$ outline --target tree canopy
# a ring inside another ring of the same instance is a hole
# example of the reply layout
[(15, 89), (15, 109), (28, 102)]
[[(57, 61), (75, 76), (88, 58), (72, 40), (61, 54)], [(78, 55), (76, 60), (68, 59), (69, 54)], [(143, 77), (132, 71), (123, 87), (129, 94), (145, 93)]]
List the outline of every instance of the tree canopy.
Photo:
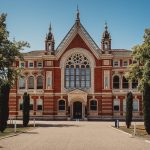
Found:
[(26, 42), (22, 41), (18, 41), (12, 40), (12, 42), (9, 38), (9, 32), (7, 30), (6, 20), (7, 14), (2, 13), (1, 15), (0, 13), (0, 86), (5, 83), (10, 83), (8, 84), (13, 85), (14, 82), (18, 73), (18, 69), (13, 68), (12, 65), (15, 61), (17, 56), (19, 59), (23, 59), (22, 55), (20, 51), (23, 50), (24, 47), (29, 47), (29, 44)]
[(138, 86), (139, 91), (143, 92), (144, 88), (144, 84), (147, 83), (150, 85), (150, 77), (149, 79), (150, 73), (149, 75), (150, 69), (150, 27), (149, 29), (145, 29), (145, 32), (143, 37), (144, 39), (143, 43), (141, 45), (137, 45), (131, 50), (133, 50), (132, 54), (133, 58), (133, 63), (134, 64), (130, 65), (130, 72), (128, 72), (127, 77), (130, 80), (138, 80), (139, 83)]

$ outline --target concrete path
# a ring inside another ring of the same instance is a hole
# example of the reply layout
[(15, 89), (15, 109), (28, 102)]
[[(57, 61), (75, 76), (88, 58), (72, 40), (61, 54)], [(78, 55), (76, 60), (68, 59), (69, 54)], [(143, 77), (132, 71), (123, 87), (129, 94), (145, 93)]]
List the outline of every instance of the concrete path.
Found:
[(131, 136), (127, 134), (121, 132), (110, 127), (113, 123), (109, 122), (72, 122), (68, 121), (64, 122), (58, 121), (50, 121), (48, 122), (41, 122), (44, 123), (44, 127), (40, 127), (26, 133), (0, 140), (0, 150), (150, 150), (150, 143), (145, 142), (145, 140), (140, 138), (131, 138)]

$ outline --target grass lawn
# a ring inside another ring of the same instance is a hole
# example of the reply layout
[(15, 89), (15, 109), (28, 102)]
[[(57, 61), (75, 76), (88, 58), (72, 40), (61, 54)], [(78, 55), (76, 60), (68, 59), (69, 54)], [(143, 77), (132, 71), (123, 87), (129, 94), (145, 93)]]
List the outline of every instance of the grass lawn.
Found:
[[(148, 138), (148, 135), (143, 125), (136, 125), (136, 136), (147, 138)], [(121, 130), (130, 134), (134, 134), (134, 126), (133, 125), (129, 128), (129, 129), (125, 127), (127, 126), (121, 126), (120, 125), (119, 130)]]
[(22, 124), (17, 124), (17, 126), (16, 133), (14, 131), (14, 125), (8, 125), (6, 129), (5, 129), (3, 133), (0, 132), (0, 138), (4, 137), (5, 136), (16, 134), (25, 132), (29, 130), (34, 128), (32, 124), (32, 126), (30, 125), (27, 127), (23, 127)]

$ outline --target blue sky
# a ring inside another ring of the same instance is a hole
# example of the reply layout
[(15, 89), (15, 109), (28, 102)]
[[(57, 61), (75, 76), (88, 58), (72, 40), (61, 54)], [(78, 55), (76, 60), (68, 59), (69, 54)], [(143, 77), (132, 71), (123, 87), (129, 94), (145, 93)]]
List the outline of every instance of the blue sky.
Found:
[(80, 18), (81, 22), (86, 29), (99, 47), (102, 33), (104, 29), (104, 24), (106, 20), (112, 37), (112, 48), (115, 49), (123, 48), (124, 49), (131, 49), (135, 45), (141, 43), (143, 39), (144, 29), (146, 28), (150, 28), (150, 0), (23, 0), (0, 0), (0, 13), (4, 12), (8, 14), (7, 19), (7, 27), (10, 32), (10, 38), (12, 39), (15, 37), (16, 40), (22, 40), (30, 42), (31, 48), (29, 49), (25, 49), (25, 51), (35, 50), (39, 50), (44, 49), (45, 36), (48, 31), (49, 24), (51, 22), (54, 35), (55, 38), (56, 48), (58, 45), (70, 29), (74, 23), (76, 15), (76, 8), (78, 3), (80, 14)]

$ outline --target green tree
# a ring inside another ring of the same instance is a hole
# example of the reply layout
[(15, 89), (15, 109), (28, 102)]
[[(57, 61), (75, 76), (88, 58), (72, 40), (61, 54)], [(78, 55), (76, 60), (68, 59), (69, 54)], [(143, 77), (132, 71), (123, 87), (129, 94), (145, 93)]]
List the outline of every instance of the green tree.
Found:
[(0, 131), (3, 132), (6, 128), (7, 126), (7, 122), (9, 114), (9, 109), (8, 104), (10, 88), (9, 84), (3, 84), (0, 91)]
[(133, 103), (133, 94), (130, 92), (127, 93), (126, 107), (126, 125), (128, 129), (131, 125), (132, 119)]
[[(19, 69), (15, 69), (12, 65), (16, 60), (16, 58), (23, 59), (22, 54), (19, 52), (25, 47), (29, 47), (29, 45), (27, 42), (21, 41), (15, 42), (17, 41), (13, 40), (11, 41), (9, 38), (9, 32), (7, 31), (6, 22), (6, 14), (2, 13), (1, 15), (0, 13), (0, 96), (1, 94), (0, 99), (0, 128), (3, 128), (3, 132), (6, 127), (9, 113), (8, 105), (9, 101), (9, 93), (10, 89), (13, 85), (19, 73)], [(2, 125), (5, 124), (5, 127)]]
[(132, 53), (134, 62), (130, 67), (130, 71), (127, 75), (128, 79), (133, 81), (134, 80), (138, 80), (138, 89), (142, 94), (143, 100), (143, 104), (144, 122), (145, 128), (148, 134), (150, 134), (150, 27), (149, 29), (145, 29), (144, 38), (144, 40), (142, 44), (137, 46), (133, 47), (133, 51)]
[(28, 95), (26, 91), (23, 96), (23, 126), (26, 127), (27, 127), (28, 123), (29, 123), (29, 119), (30, 107), (30, 98), (29, 93)]

